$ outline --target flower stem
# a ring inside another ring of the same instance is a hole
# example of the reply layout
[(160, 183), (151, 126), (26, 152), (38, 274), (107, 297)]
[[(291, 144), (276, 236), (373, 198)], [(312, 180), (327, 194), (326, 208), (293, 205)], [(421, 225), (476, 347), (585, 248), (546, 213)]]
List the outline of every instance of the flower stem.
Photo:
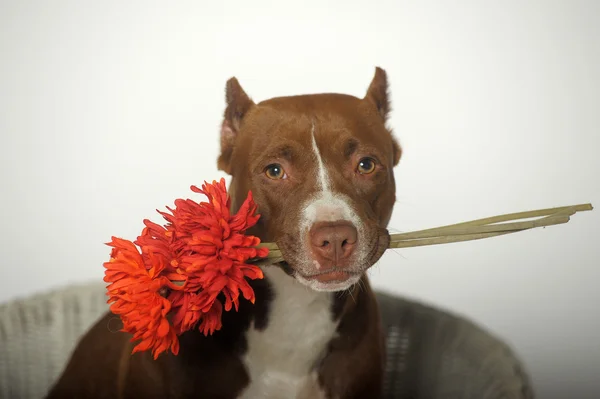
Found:
[[(589, 203), (577, 205), (551, 208), (502, 215), (428, 229), (411, 232), (390, 234), (390, 243), (388, 248), (404, 248), (460, 242), (500, 236), (503, 235), (536, 228), (567, 223), (572, 215), (578, 212), (593, 210), (593, 206)], [(269, 254), (266, 258), (252, 260), (255, 264), (275, 263), (283, 260), (281, 251), (275, 243), (262, 243), (257, 246), (269, 248)], [(538, 219), (525, 221), (517, 221), (517, 220), (536, 218)]]

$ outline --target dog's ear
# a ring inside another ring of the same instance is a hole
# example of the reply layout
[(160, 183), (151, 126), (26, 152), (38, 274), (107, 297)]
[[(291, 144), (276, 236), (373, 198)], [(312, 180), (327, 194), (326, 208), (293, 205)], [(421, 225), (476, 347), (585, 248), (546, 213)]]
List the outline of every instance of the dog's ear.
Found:
[(224, 115), (224, 119), (221, 128), (220, 137), (221, 153), (217, 162), (218, 169), (226, 173), (231, 174), (231, 159), (235, 143), (243, 118), (254, 103), (245, 92), (235, 77), (231, 77), (226, 84), (226, 107)]
[(379, 67), (376, 67), (376, 71), (365, 96), (365, 100), (370, 101), (376, 108), (384, 122), (386, 121), (390, 110), (390, 105), (388, 93), (388, 81), (386, 71)]
[[(386, 71), (379, 67), (376, 67), (375, 74), (371, 82), (364, 99), (372, 104), (376, 108), (384, 123), (387, 121), (390, 110), (389, 89), (388, 81)], [(402, 154), (402, 148), (396, 139), (392, 135), (393, 155), (393, 165), (396, 166), (400, 161)]]

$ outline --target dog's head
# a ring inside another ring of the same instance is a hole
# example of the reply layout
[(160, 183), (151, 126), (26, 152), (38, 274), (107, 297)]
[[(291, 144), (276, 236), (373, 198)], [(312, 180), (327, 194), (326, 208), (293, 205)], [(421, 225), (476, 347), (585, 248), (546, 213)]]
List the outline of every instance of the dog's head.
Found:
[(226, 85), (226, 109), (221, 131), (221, 151), (217, 167), (232, 176), (230, 191), (234, 210), (238, 208), (250, 189), (259, 208), (261, 219), (252, 232), (263, 240), (277, 243), (286, 261), (282, 266), (289, 274), (313, 289), (324, 291), (343, 290), (358, 282), (362, 274), (380, 258), (389, 244), (389, 235), (386, 229), (395, 200), (395, 185), (393, 168), (399, 161), (402, 150), (386, 126), (389, 107), (387, 78), (384, 70), (378, 68), (364, 98), (338, 94), (317, 94), (274, 98), (257, 104), (252, 101), (234, 77)]

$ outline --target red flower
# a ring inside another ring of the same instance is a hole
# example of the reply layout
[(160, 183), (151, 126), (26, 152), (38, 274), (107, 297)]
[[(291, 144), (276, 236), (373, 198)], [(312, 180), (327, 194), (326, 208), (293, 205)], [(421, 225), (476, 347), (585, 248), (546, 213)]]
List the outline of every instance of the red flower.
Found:
[(169, 295), (169, 299), (173, 305), (173, 323), (176, 333), (180, 334), (198, 325), (201, 332), (205, 335), (211, 334), (215, 331), (220, 330), (222, 326), (221, 319), (223, 305), (218, 301), (213, 301), (211, 307), (206, 310), (206, 303), (205, 299), (206, 295), (189, 292), (174, 291)]
[[(159, 212), (167, 222), (163, 227), (148, 220), (144, 221), (145, 227), (135, 243), (115, 238), (108, 245), (113, 247), (111, 261), (105, 263), (106, 270), (105, 281), (111, 283), (107, 288), (113, 313), (120, 315), (124, 324), (123, 330), (133, 334), (133, 340), (141, 341), (133, 351), (152, 350), (155, 358), (162, 352), (170, 349), (176, 355), (179, 349), (177, 335), (196, 327), (206, 336), (222, 328), (221, 317), (223, 308), (228, 311), (239, 306), (239, 293), (253, 303), (255, 299), (254, 292), (246, 279), (264, 278), (261, 269), (246, 262), (253, 258), (265, 257), (269, 254), (266, 248), (255, 248), (260, 242), (259, 238), (245, 235), (246, 230), (256, 224), (259, 218), (255, 213), (257, 208), (250, 193), (236, 214), (232, 216), (224, 179), (218, 183), (204, 184), (201, 189), (191, 186), (192, 191), (206, 195), (209, 202), (197, 203), (189, 199), (176, 199), (174, 209), (167, 208), (171, 213)], [(225, 299), (224, 305), (217, 299), (221, 293)], [(167, 315), (171, 318), (172, 324), (168, 323)], [(141, 248), (140, 254), (135, 245)]]
[(168, 225), (164, 227), (154, 223), (148, 220), (144, 220), (145, 227), (140, 235), (135, 242), (142, 250), (142, 255), (147, 265), (149, 255), (156, 256), (161, 258), (165, 264), (165, 270), (163, 273), (167, 278), (173, 281), (185, 281), (186, 277), (182, 274), (182, 270), (179, 267), (179, 263), (180, 251), (176, 251), (174, 248), (177, 244), (174, 239), (175, 232), (172, 226)]
[(113, 246), (111, 260), (103, 265), (106, 269), (104, 281), (111, 283), (107, 287), (111, 312), (121, 316), (123, 323), (123, 331), (133, 334), (132, 341), (142, 341), (134, 347), (133, 352), (151, 349), (155, 358), (162, 352), (170, 348), (173, 353), (178, 354), (179, 344), (174, 330), (167, 320), (167, 315), (171, 309), (171, 303), (161, 296), (160, 292), (165, 286), (176, 290), (180, 288), (172, 284), (167, 277), (161, 275), (166, 265), (161, 257), (150, 254), (146, 263), (133, 243), (113, 237), (112, 242), (107, 245)]
[(176, 326), (184, 326), (188, 324), (184, 320), (200, 320), (200, 329), (211, 334), (222, 326), (200, 313), (220, 315), (221, 311), (220, 305), (214, 305), (218, 295), (223, 292), (225, 299), (224, 309), (228, 312), (234, 305), (237, 311), (239, 303), (239, 290), (246, 299), (255, 302), (254, 292), (245, 278), (255, 279), (263, 277), (261, 269), (246, 263), (249, 259), (268, 256), (267, 248), (253, 248), (261, 242), (257, 237), (245, 236), (245, 231), (256, 223), (259, 217), (255, 216), (256, 206), (250, 193), (235, 216), (230, 215), (230, 200), (226, 194), (225, 182), (222, 178), (219, 183), (205, 184), (200, 189), (192, 185), (192, 191), (206, 195), (209, 202), (196, 203), (190, 200), (177, 200), (175, 209), (171, 210), (171, 214), (162, 213), (166, 220), (173, 226), (176, 233), (176, 248), (182, 253), (179, 264), (187, 277), (186, 292), (196, 292), (201, 289), (200, 295), (192, 300), (180, 302), (185, 310), (174, 313), (173, 322)]

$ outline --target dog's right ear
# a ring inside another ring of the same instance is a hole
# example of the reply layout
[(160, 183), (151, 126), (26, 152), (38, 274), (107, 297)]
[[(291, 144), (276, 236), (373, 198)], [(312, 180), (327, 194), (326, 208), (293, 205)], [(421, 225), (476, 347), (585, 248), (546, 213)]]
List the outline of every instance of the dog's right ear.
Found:
[(366, 93), (365, 99), (369, 101), (373, 104), (383, 121), (386, 122), (390, 111), (389, 91), (386, 71), (379, 67), (376, 67), (375, 74)]
[(245, 92), (235, 77), (231, 77), (226, 84), (226, 108), (220, 134), (221, 153), (217, 162), (218, 169), (226, 173), (231, 174), (231, 159), (236, 140), (244, 117), (248, 111), (255, 104)]

